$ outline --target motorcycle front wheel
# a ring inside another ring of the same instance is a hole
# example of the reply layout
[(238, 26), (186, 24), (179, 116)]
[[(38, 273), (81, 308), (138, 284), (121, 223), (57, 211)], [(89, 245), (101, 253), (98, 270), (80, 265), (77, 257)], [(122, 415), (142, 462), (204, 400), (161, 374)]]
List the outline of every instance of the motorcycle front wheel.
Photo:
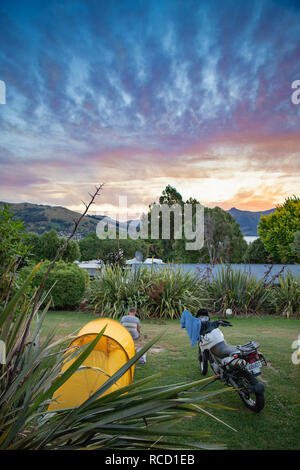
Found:
[(244, 403), (250, 410), (259, 413), (264, 407), (265, 402), (264, 397), (264, 388), (262, 384), (248, 371), (244, 370), (239, 373), (238, 381), (240, 390), (238, 390), (240, 397)]
[(202, 352), (200, 348), (199, 346), (199, 348), (198, 357), (200, 366), (200, 370), (201, 374), (205, 376), (207, 374), (208, 366), (208, 355), (206, 350)]

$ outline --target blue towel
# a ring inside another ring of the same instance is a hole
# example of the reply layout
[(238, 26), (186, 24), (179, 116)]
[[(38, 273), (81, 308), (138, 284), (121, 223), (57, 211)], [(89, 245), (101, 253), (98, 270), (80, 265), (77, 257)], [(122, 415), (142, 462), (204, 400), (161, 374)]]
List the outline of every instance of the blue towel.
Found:
[(190, 338), (191, 342), (191, 346), (195, 346), (199, 340), (201, 327), (201, 320), (193, 316), (188, 310), (184, 310), (182, 314), (181, 321), (181, 328), (185, 328)]

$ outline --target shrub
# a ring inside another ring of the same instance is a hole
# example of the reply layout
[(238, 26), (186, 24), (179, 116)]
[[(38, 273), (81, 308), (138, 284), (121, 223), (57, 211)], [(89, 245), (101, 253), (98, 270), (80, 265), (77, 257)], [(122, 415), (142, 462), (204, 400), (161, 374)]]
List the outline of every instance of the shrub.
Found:
[(169, 269), (168, 267), (157, 271), (153, 268), (150, 271), (145, 265), (132, 270), (123, 272), (120, 267), (107, 267), (101, 276), (91, 282), (88, 294), (88, 301), (94, 308), (95, 312), (104, 315), (108, 315), (114, 318), (124, 314), (129, 306), (135, 306), (137, 309), (141, 318), (180, 318), (184, 307), (194, 310), (200, 307), (206, 296), (198, 274), (187, 273), (180, 269)]
[[(89, 283), (89, 277), (87, 271), (78, 267), (76, 264), (70, 263), (66, 263), (61, 260), (56, 263), (45, 283), (45, 291), (51, 290), (51, 295), (53, 303), (53, 307), (57, 309), (74, 309), (79, 305), (83, 298)], [(41, 264), (40, 268), (32, 283), (32, 287), (38, 287), (44, 275), (50, 264), (50, 261), (46, 261)], [(31, 267), (22, 268), (21, 275), (27, 275), (31, 268)]]
[(209, 293), (210, 301), (215, 311), (224, 313), (227, 308), (231, 308), (234, 314), (242, 314), (267, 313), (272, 307), (272, 288), (267, 284), (265, 279), (257, 280), (256, 277), (240, 270), (235, 271), (230, 267), (226, 267), (222, 266), (220, 270), (210, 283), (207, 283), (207, 288)]
[(274, 262), (287, 263), (292, 263), (297, 262), (298, 256), (292, 249), (295, 234), (300, 228), (300, 197), (294, 196), (286, 199), (283, 205), (278, 205), (274, 213), (272, 213), (266, 216), (261, 216), (258, 228), (258, 233), (266, 249)]
[(287, 318), (292, 315), (300, 315), (300, 276), (296, 277), (291, 274), (289, 269), (285, 277), (281, 276), (279, 278), (279, 284), (274, 287), (274, 299), (276, 307), (276, 311), (281, 314), (286, 315)]
[(180, 318), (183, 310), (186, 308), (193, 312), (200, 308), (207, 299), (207, 292), (197, 273), (186, 272), (181, 268), (170, 269), (166, 268), (153, 274), (151, 287), (147, 292), (149, 298), (148, 303), (148, 308), (152, 316), (163, 318)]
[(268, 254), (260, 238), (258, 238), (249, 244), (242, 260), (246, 263), (258, 263), (263, 264), (268, 262), (269, 261), (268, 256)]
[(130, 306), (134, 306), (138, 309), (139, 313), (145, 313), (147, 301), (146, 289), (150, 284), (151, 281), (148, 274), (147, 268), (137, 270), (132, 272), (127, 270), (123, 272), (121, 267), (117, 266), (106, 266), (105, 270), (101, 273), (100, 277), (98, 277), (91, 282), (88, 291), (88, 304), (93, 307), (95, 312), (101, 315), (115, 318), (125, 313)]
[[(206, 307), (217, 314), (222, 314), (230, 307), (235, 315), (269, 314), (283, 311), (287, 315), (298, 314), (300, 301), (299, 281), (289, 273), (285, 278), (278, 275), (269, 278), (272, 266), (266, 271), (264, 278), (259, 280), (254, 276), (240, 270), (234, 270), (229, 266), (222, 265), (217, 274), (213, 278), (209, 272), (205, 274), (186, 272), (181, 268), (172, 269), (168, 266), (163, 269), (149, 269), (144, 266), (132, 270), (123, 272), (120, 267), (106, 267), (101, 276), (90, 282), (87, 295), (87, 304), (99, 315), (117, 318), (124, 314), (130, 306), (136, 306), (140, 318), (165, 318), (176, 319), (181, 317), (182, 312), (186, 307), (193, 315), (201, 307)], [(278, 277), (280, 285), (273, 285)]]

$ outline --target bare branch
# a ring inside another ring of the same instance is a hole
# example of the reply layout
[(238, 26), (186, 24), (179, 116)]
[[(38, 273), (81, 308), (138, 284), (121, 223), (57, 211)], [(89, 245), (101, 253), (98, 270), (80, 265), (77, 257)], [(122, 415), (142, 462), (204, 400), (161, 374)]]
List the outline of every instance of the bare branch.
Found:
[(91, 200), (86, 206), (85, 210), (76, 221), (74, 218), (74, 226), (73, 230), (62, 246), (58, 251), (54, 259), (50, 265), (42, 280), (41, 284), (37, 292), (35, 297), (34, 310), (40, 297), (41, 292), (44, 287), (46, 279), (47, 279), (50, 272), (54, 266), (56, 262), (60, 257), (67, 247), (70, 241), (75, 234), (82, 220), (86, 215), (90, 207), (94, 202), (96, 198), (99, 194), (104, 184), (100, 184), (102, 185), (97, 186), (95, 192), (91, 196)]
[[(86, 215), (90, 207), (94, 202), (96, 198), (99, 194), (103, 187), (103, 183), (96, 187), (95, 192), (91, 196), (91, 200), (86, 206), (84, 211), (77, 220), (74, 220), (74, 227), (72, 232), (58, 251), (54, 259), (49, 266), (34, 297), (32, 310), (26, 326), (26, 329), (19, 347), (18, 356), (22, 350), (29, 332), (29, 328), (33, 317), (36, 311), (40, 297), (46, 281), (57, 260), (58, 260), (67, 247), (70, 241), (74, 236), (81, 222)], [(19, 363), (17, 359), (16, 364)]]

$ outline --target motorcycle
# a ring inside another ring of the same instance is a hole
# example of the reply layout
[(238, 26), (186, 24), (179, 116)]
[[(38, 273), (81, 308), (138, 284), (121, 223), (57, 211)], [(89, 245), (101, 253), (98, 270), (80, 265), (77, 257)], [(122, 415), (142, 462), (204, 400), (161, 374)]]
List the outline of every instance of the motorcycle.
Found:
[(226, 343), (224, 336), (218, 326), (232, 327), (232, 324), (225, 320), (218, 320), (211, 322), (209, 316), (200, 316), (201, 324), (201, 330), (198, 345), (200, 370), (204, 377), (207, 373), (209, 363), (214, 373), (221, 381), (235, 389), (246, 406), (251, 410), (258, 413), (264, 408), (265, 401), (264, 396), (264, 385), (255, 378), (260, 375), (262, 366), (267, 364), (263, 355), (258, 349), (260, 345), (257, 342), (251, 341), (243, 345), (232, 346)]

